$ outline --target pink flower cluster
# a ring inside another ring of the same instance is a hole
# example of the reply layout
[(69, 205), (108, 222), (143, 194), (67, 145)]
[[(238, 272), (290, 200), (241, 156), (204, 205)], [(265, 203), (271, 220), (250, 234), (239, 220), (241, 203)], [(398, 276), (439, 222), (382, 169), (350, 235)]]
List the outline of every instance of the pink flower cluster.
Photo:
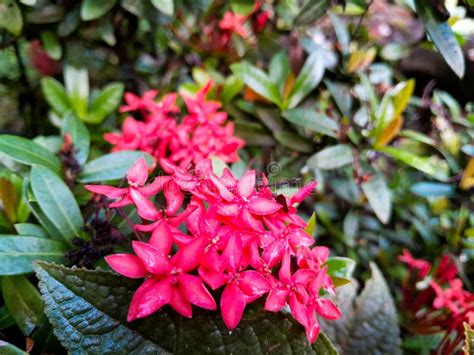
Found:
[[(265, 310), (276, 312), (288, 305), (295, 319), (305, 327), (308, 339), (312, 342), (317, 339), (320, 328), (316, 315), (333, 320), (342, 316), (336, 305), (322, 295), (335, 293), (334, 286), (325, 266), (330, 251), (325, 247), (314, 245), (314, 239), (303, 230), (307, 225), (296, 213), (296, 205), (315, 189), (315, 182), (303, 187), (292, 197), (274, 196), (264, 175), (260, 176), (253, 170), (247, 172), (238, 180), (226, 167), (221, 177), (214, 174), (211, 160), (202, 160), (190, 171), (177, 166), (162, 158), (159, 162), (166, 175), (159, 176), (147, 185), (148, 169), (144, 159), (140, 159), (128, 172), (128, 187), (124, 188), (96, 185), (85, 186), (88, 190), (115, 200), (110, 206), (117, 207), (132, 204), (136, 206), (138, 213), (146, 223), (135, 226), (136, 230), (152, 233), (150, 239), (132, 242), (134, 254), (116, 254), (106, 257), (107, 264), (117, 272), (129, 278), (145, 278), (144, 282), (134, 295), (129, 308), (128, 321), (145, 317), (168, 305), (187, 318), (192, 316), (192, 305), (210, 310), (217, 310), (215, 296), (209, 290), (222, 289), (220, 308), (224, 322), (229, 329), (234, 329), (240, 322), (246, 305), (266, 295)], [(160, 209), (153, 203), (154, 196), (163, 191), (167, 206)]]
[[(408, 250), (404, 250), (399, 259), (409, 266), (409, 272), (403, 286), (403, 298), (402, 307), (413, 317), (411, 330), (416, 333), (425, 334), (446, 332), (438, 347), (437, 353), (450, 354), (459, 350), (464, 340), (463, 323), (468, 323), (471, 327), (474, 326), (474, 294), (464, 289), (462, 280), (458, 276), (458, 269), (451, 257), (444, 254), (437, 267), (430, 273), (432, 266), (428, 261), (421, 259), (415, 259)], [(415, 286), (426, 280), (426, 287), (422, 288)]]
[(103, 138), (114, 146), (112, 151), (137, 150), (147, 152), (157, 159), (166, 158), (174, 164), (184, 167), (215, 155), (225, 162), (234, 162), (238, 160), (237, 150), (244, 146), (244, 140), (234, 136), (234, 127), (232, 122), (225, 124), (228, 115), (220, 110), (221, 104), (216, 101), (206, 100), (206, 95), (212, 85), (210, 81), (193, 97), (181, 95), (187, 107), (187, 114), (178, 121), (180, 108), (175, 104), (178, 97), (176, 93), (167, 94), (158, 103), (154, 99), (158, 92), (153, 90), (145, 92), (143, 96), (139, 97), (131, 93), (125, 93), (125, 100), (127, 105), (121, 107), (119, 112), (136, 112), (142, 117), (140, 121), (128, 115), (123, 124), (121, 133), (106, 133)]

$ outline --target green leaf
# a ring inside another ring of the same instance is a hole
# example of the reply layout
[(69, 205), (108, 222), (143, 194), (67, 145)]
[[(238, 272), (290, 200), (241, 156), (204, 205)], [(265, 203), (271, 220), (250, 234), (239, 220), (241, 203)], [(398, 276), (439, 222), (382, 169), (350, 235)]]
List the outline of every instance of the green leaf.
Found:
[(34, 142), (28, 139), (21, 137), (10, 135), (0, 135), (0, 151), (6, 155), (11, 159), (23, 164), (28, 165), (37, 164), (49, 168), (55, 172), (59, 172), (61, 168), (61, 163), (57, 157), (45, 148)]
[(158, 353), (189, 354), (191, 348), (193, 353), (248, 354), (264, 354), (273, 351), (281, 353), (336, 354), (334, 349), (323, 333), (319, 335), (318, 341), (311, 345), (307, 341), (302, 327), (285, 314), (264, 312), (248, 308), (239, 326), (231, 332), (226, 328), (218, 313), (195, 310), (192, 318), (188, 319), (175, 312), (164, 309), (145, 319), (129, 323), (126, 320), (127, 309), (133, 294), (141, 281), (128, 279), (113, 273), (98, 270), (72, 269), (57, 265), (38, 262), (36, 268), (40, 289), (45, 305), (45, 312), (54, 328), (55, 334), (67, 350), (72, 353), (124, 353), (133, 354)]
[(297, 26), (302, 26), (307, 25), (315, 21), (327, 13), (327, 11), (330, 5), (330, 0), (308, 0), (297, 15), (294, 20), (294, 24)]
[(253, 11), (255, 4), (254, 0), (230, 0), (230, 2), (231, 8), (234, 13), (240, 14), (245, 16), (249, 16)]
[(55, 79), (51, 78), (41, 78), (41, 86), (43, 94), (46, 100), (56, 113), (62, 116), (66, 114), (72, 107), (65, 89), (63, 85)]
[(465, 355), (474, 355), (474, 332), (472, 328), (470, 327), (468, 323), (464, 322), (463, 325), (464, 325), (465, 335), (465, 340), (464, 345), (462, 349)]
[(17, 4), (15, 0), (0, 0), (0, 28), (3, 28), (15, 36), (20, 35), (23, 25), (23, 21), (20, 9)]
[(288, 56), (283, 50), (274, 55), (271, 60), (269, 66), (269, 77), (273, 79), (274, 82), (278, 84), (280, 95), (283, 95), (284, 89), (288, 78), (291, 73), (291, 69)]
[(156, 8), (160, 11), (169, 16), (172, 16), (174, 13), (174, 1), (172, 0), (151, 0), (151, 1), (155, 8)]
[(394, 89), (394, 96), (393, 101), (394, 107), (394, 111), (392, 115), (392, 119), (393, 119), (401, 115), (407, 106), (413, 94), (415, 87), (415, 80), (413, 79), (408, 80), (408, 81), (397, 84)]
[(41, 296), (37, 289), (31, 284), (25, 276), (4, 276), (2, 279), (2, 291), (5, 304), (9, 312), (24, 335), (29, 336), (34, 329), (38, 326), (43, 313)]
[(391, 215), (392, 207), (392, 198), (390, 189), (389, 189), (385, 180), (381, 174), (375, 174), (367, 181), (361, 184), (362, 189), (368, 200), (375, 214), (382, 223), (386, 224), (389, 220)]
[(2, 340), (0, 340), (0, 353), (4, 355), (28, 355), (28, 353), (23, 351), (17, 347), (12, 344), (6, 342)]
[(223, 103), (226, 104), (230, 103), (242, 90), (244, 86), (244, 85), (243, 81), (239, 79), (236, 75), (229, 75), (225, 80), (224, 85), (223, 83), (222, 97)]
[(291, 149), (304, 153), (309, 153), (313, 151), (313, 146), (312, 142), (305, 139), (299, 135), (291, 132), (283, 131), (274, 132), (274, 136), (277, 141), (284, 146)]
[(335, 102), (342, 114), (347, 117), (351, 117), (352, 100), (352, 96), (350, 90), (351, 90), (349, 86), (341, 83), (338, 83), (327, 80), (324, 81)]
[(297, 125), (315, 132), (321, 133), (332, 137), (337, 138), (338, 132), (340, 128), (338, 123), (332, 119), (323, 114), (316, 112), (316, 111), (303, 108), (296, 108), (282, 112), (282, 116), (289, 121)]
[(360, 217), (357, 211), (351, 209), (346, 215), (343, 221), (343, 230), (346, 242), (348, 246), (353, 247), (355, 246), (355, 239), (359, 233)]
[(115, 4), (116, 4), (117, 0), (84, 0), (81, 5), (80, 14), (82, 20), (87, 21), (94, 20), (99, 18), (106, 14), (108, 11), (112, 9)]
[(35, 224), (29, 223), (19, 223), (14, 225), (15, 229), (19, 235), (29, 236), (33, 236), (43, 238), (48, 238), (48, 236), (45, 230), (40, 226)]
[(344, 23), (338, 16), (331, 12), (329, 12), (329, 16), (331, 20), (333, 27), (339, 43), (341, 46), (341, 50), (344, 55), (350, 54), (349, 53), (350, 37), (347, 27)]
[[(0, 331), (5, 329), (13, 325), (15, 325), (15, 320), (13, 319), (5, 306), (1, 306), (0, 309)], [(1, 348), (1, 343), (0, 345), (0, 350)]]
[(401, 354), (401, 347), (400, 331), (398, 325), (396, 308), (385, 279), (376, 265), (371, 262), (372, 277), (367, 282), (361, 294), (357, 297), (357, 285), (355, 279), (351, 284), (338, 288), (336, 301), (342, 312), (342, 318), (334, 321), (327, 321), (320, 318), (321, 326), (332, 341), (341, 354), (361, 355), (369, 353), (374, 354)]
[(323, 77), (325, 69), (324, 60), (320, 52), (321, 51), (315, 51), (309, 56), (298, 75), (294, 84), (290, 92), (286, 106), (291, 109), (298, 105), (305, 97), (319, 85)]
[(328, 267), (327, 272), (329, 276), (336, 276), (344, 278), (351, 278), (356, 265), (355, 261), (349, 258), (343, 257), (329, 257), (325, 264)]
[(88, 113), (83, 119), (86, 123), (95, 124), (99, 124), (109, 115), (115, 111), (121, 102), (124, 90), (124, 85), (121, 83), (111, 83), (103, 88), (101, 92), (93, 99), (90, 109)]
[[(37, 202), (35, 201), (28, 200), (28, 206), (31, 211), (35, 217), (41, 225), (53, 239), (62, 240), (62, 234), (43, 212)], [(29, 184), (28, 185), (27, 190), (30, 190), (30, 195), (34, 197), (31, 191)]]
[(89, 132), (86, 126), (77, 118), (75, 114), (72, 111), (65, 117), (62, 128), (63, 137), (67, 132), (71, 138), (74, 145), (75, 151), (75, 157), (77, 161), (81, 166), (84, 165), (87, 160), (89, 153), (90, 141), (90, 137)]
[(308, 234), (313, 237), (314, 235), (315, 230), (317, 221), (316, 220), (316, 214), (317, 213), (313, 212), (310, 218), (307, 223), (307, 225), (304, 229), (304, 231)]
[(415, 0), (415, 5), (418, 16), (424, 25), (431, 39), (449, 66), (459, 78), (463, 78), (465, 71), (465, 62), (462, 50), (448, 22), (442, 22), (437, 19), (431, 0)]
[(413, 194), (423, 197), (447, 197), (452, 196), (455, 192), (455, 186), (443, 183), (431, 182), (419, 182), (412, 185), (410, 189)]
[(42, 31), (40, 34), (41, 40), (43, 44), (44, 49), (45, 49), (49, 57), (53, 59), (58, 60), (61, 58), (62, 54), (62, 50), (61, 45), (57, 36), (55, 32), (49, 31)]
[(420, 157), (408, 151), (397, 148), (389, 147), (385, 147), (378, 149), (381, 151), (399, 160), (404, 163), (429, 175), (441, 181), (446, 181), (448, 178), (448, 168), (446, 162), (438, 159), (434, 157)]
[(149, 166), (153, 161), (151, 156), (145, 153), (137, 151), (122, 151), (108, 154), (87, 163), (79, 176), (79, 181), (84, 183), (115, 180), (120, 179), (124, 177), (131, 166), (141, 157), (145, 157)]
[(242, 81), (254, 91), (265, 98), (279, 106), (280, 106), (281, 102), (279, 90), (277, 84), (264, 72), (260, 69), (246, 62), (242, 62), (231, 65), (231, 69), (233, 73), (239, 77)]
[(87, 70), (83, 68), (76, 68), (67, 64), (64, 70), (64, 80), (66, 89), (71, 105), (74, 109), (79, 118), (83, 119), (87, 112), (88, 101), (89, 91), (89, 79)]
[(307, 163), (310, 168), (317, 169), (323, 169), (327, 170), (334, 169), (353, 163), (353, 156), (351, 146), (343, 144), (338, 144), (340, 145), (331, 146), (324, 149), (315, 154), (308, 159)]
[(0, 275), (14, 275), (28, 273), (33, 271), (32, 261), (37, 260), (41, 260), (59, 262), (63, 262), (66, 249), (66, 245), (59, 241), (31, 236), (4, 235), (0, 235)]
[(33, 166), (31, 173), (31, 188), (38, 204), (45, 215), (53, 225), (57, 228), (64, 240), (69, 242), (74, 238), (80, 236), (80, 230), (84, 227), (84, 222), (78, 205), (72, 193), (63, 181), (49, 169), (39, 166)]

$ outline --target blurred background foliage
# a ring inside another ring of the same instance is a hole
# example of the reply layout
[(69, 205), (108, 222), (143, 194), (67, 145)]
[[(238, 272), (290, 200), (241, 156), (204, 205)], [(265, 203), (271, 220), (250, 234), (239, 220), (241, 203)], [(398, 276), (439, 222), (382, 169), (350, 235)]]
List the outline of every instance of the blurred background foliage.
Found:
[[(304, 207), (308, 219), (315, 210), (317, 219), (316, 237), (319, 243), (330, 246), (336, 255), (347, 256), (357, 261), (362, 273), (374, 259), (381, 267), (397, 299), (403, 270), (396, 257), (407, 247), (417, 256), (433, 261), (446, 251), (456, 256), (466, 287), (473, 291), (474, 259), (474, 93), (474, 23), (470, 1), (465, 2), (358, 0), (344, 2), (283, 0), (277, 1), (220, 0), (81, 0), (0, 0), (0, 125), (2, 133), (25, 135), (53, 151), (59, 151), (60, 138), (54, 134), (71, 109), (89, 128), (92, 142), (91, 156), (96, 157), (110, 149), (102, 140), (102, 133), (118, 128), (124, 117), (116, 112), (124, 91), (139, 93), (151, 88), (160, 90), (160, 95), (170, 91), (195, 92), (210, 79), (214, 82), (209, 96), (221, 101), (235, 123), (236, 134), (248, 142), (234, 171), (251, 166), (266, 172), (272, 183), (290, 193), (302, 181), (317, 178), (318, 191)], [(3, 208), (0, 226), (7, 231), (12, 222), (25, 222), (28, 216), (22, 209), (21, 181), (0, 177), (0, 192)], [(229, 30), (220, 24), (227, 10), (243, 17), (240, 34), (236, 25)]]

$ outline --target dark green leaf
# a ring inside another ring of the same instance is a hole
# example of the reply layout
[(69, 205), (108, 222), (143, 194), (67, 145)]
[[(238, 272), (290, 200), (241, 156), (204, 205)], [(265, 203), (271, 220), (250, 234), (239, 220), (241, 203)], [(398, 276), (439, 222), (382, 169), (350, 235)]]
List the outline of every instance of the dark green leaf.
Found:
[(431, 39), (436, 46), (446, 62), (460, 79), (464, 76), (465, 70), (465, 62), (462, 50), (448, 22), (442, 22), (438, 20), (434, 12), (433, 3), (429, 0), (415, 0), (415, 5), (418, 16), (423, 23)]
[(107, 13), (115, 4), (118, 0), (84, 0), (81, 5), (80, 15), (82, 20), (87, 21), (93, 20), (101, 17)]
[(338, 123), (325, 115), (312, 110), (301, 108), (297, 108), (289, 110), (283, 112), (282, 116), (289, 121), (304, 128), (336, 138), (340, 128)]
[(2, 340), (0, 340), (0, 353), (4, 355), (27, 355), (29, 354), (25, 352), (18, 348), (12, 344), (6, 342)]
[(231, 69), (233, 73), (239, 77), (242, 81), (254, 91), (258, 94), (277, 105), (281, 105), (280, 93), (277, 84), (264, 72), (260, 69), (246, 62), (242, 62), (235, 64), (231, 65)]
[(75, 156), (77, 161), (81, 166), (84, 165), (87, 160), (89, 153), (90, 141), (90, 137), (89, 132), (86, 126), (77, 118), (75, 114), (71, 111), (64, 119), (62, 130), (62, 133), (64, 136), (67, 132), (70, 136), (74, 145), (75, 151)]
[(375, 174), (367, 181), (361, 184), (362, 189), (368, 200), (375, 214), (382, 223), (386, 224), (389, 220), (391, 215), (392, 207), (392, 200), (391, 193), (384, 178), (381, 174)]
[(326, 80), (325, 83), (334, 100), (342, 114), (347, 117), (351, 116), (352, 101), (352, 97), (349, 86), (341, 83), (331, 82), (333, 81)]
[(90, 109), (87, 115), (83, 119), (84, 121), (91, 124), (100, 124), (105, 118), (116, 110), (122, 99), (124, 89), (124, 85), (121, 83), (113, 83), (104, 87), (101, 92), (97, 95), (93, 101), (92, 101)]
[(291, 149), (304, 153), (309, 153), (313, 151), (313, 146), (312, 142), (307, 140), (300, 136), (300, 135), (285, 131), (279, 131), (274, 133), (275, 139), (284, 146)]
[[(36, 201), (27, 200), (29, 208), (35, 217), (41, 225), (53, 239), (62, 240), (63, 238), (61, 233), (56, 227), (43, 212), (40, 207)], [(29, 194), (34, 197), (29, 185), (29, 183), (26, 190), (30, 190)]]
[(341, 319), (334, 321), (320, 320), (322, 327), (338, 349), (341, 354), (361, 355), (372, 354), (401, 354), (400, 344), (401, 346), (400, 332), (397, 321), (397, 315), (395, 305), (384, 277), (376, 265), (371, 263), (372, 277), (367, 282), (361, 294), (357, 297), (357, 287), (355, 279), (351, 284), (338, 288), (337, 301), (343, 315)]
[(129, 169), (140, 157), (145, 157), (149, 166), (153, 161), (152, 157), (145, 153), (137, 151), (120, 151), (122, 152), (110, 153), (87, 163), (79, 176), (79, 180), (84, 183), (115, 180), (120, 179), (124, 177)]
[(418, 182), (411, 186), (410, 191), (418, 196), (425, 197), (433, 197), (452, 196), (455, 191), (455, 187), (452, 185), (442, 183), (430, 182)]
[(10, 135), (0, 135), (0, 151), (12, 159), (20, 163), (27, 165), (31, 165), (35, 164), (44, 166), (56, 172), (60, 172), (61, 163), (57, 157), (49, 151), (38, 144), (28, 139)]
[(331, 146), (324, 149), (315, 154), (309, 158), (307, 162), (308, 166), (314, 169), (323, 169), (328, 170), (337, 168), (353, 163), (353, 156), (351, 146), (343, 144), (338, 144), (340, 145)]
[(158, 353), (189, 354), (192, 348), (192, 353), (239, 354), (291, 353), (308, 354), (337, 354), (324, 334), (320, 334), (317, 342), (311, 345), (307, 341), (302, 327), (283, 313), (270, 313), (248, 307), (242, 321), (236, 329), (228, 331), (217, 312), (195, 311), (192, 319), (188, 319), (172, 311), (165, 309), (145, 319), (130, 323), (126, 322), (127, 307), (140, 281), (123, 278), (110, 272), (79, 269), (70, 269), (57, 265), (38, 262), (36, 268), (40, 288), (45, 305), (45, 312), (54, 328), (56, 335), (67, 350), (72, 353), (122, 353), (133, 354)]
[(31, 173), (31, 188), (35, 197), (37, 202), (46, 216), (53, 225), (57, 228), (64, 240), (69, 242), (75, 237), (79, 236), (84, 223), (79, 207), (72, 193), (64, 182), (56, 175), (48, 169), (40, 166), (33, 166)]
[(66, 245), (62, 242), (55, 240), (29, 236), (5, 235), (0, 235), (0, 275), (14, 275), (28, 273), (33, 271), (32, 261), (37, 260), (42, 260), (58, 262), (64, 262), (64, 254), (66, 251)]
[(169, 16), (172, 16), (174, 13), (174, 0), (151, 0), (151, 3), (160, 11)]
[(19, 235), (29, 236), (33, 236), (43, 238), (47, 238), (48, 236), (45, 230), (40, 226), (35, 224), (29, 223), (19, 223), (14, 225), (15, 229)]
[[(5, 306), (1, 306), (3, 307), (0, 307), (0, 331), (1, 331), (15, 324), (15, 320), (13, 319)], [(1, 349), (1, 344), (0, 347)]]
[(21, 32), (23, 26), (23, 22), (21, 12), (15, 0), (0, 0), (0, 28), (6, 29), (6, 30), (14, 35), (14, 36), (18, 36)]
[(289, 95), (287, 104), (285, 103), (286, 107), (293, 108), (299, 104), (307, 95), (317, 87), (323, 78), (325, 67), (322, 55), (320, 51), (315, 51), (309, 56), (300, 72), (299, 73)]
[(25, 276), (4, 276), (2, 279), (2, 291), (5, 304), (10, 314), (15, 321), (17, 325), (25, 336), (29, 336), (31, 333), (39, 323), (41, 319), (43, 311), (41, 296), (37, 289), (31, 284)]
[(43, 46), (47, 53), (49, 57), (53, 59), (58, 60), (61, 58), (62, 54), (62, 50), (61, 45), (56, 34), (57, 33), (55, 33), (51, 31), (42, 31), (40, 35)]
[(284, 89), (288, 78), (291, 73), (291, 69), (288, 56), (283, 50), (273, 56), (270, 62), (269, 67), (269, 77), (279, 86), (280, 95), (283, 95)]
[(327, 11), (330, 5), (330, 0), (308, 0), (297, 15), (294, 20), (294, 25), (300, 26), (307, 25), (315, 21), (327, 13)]
[(62, 116), (72, 109), (71, 103), (64, 87), (61, 83), (56, 80), (52, 78), (41, 78), (41, 86), (43, 94), (46, 100), (56, 113)]

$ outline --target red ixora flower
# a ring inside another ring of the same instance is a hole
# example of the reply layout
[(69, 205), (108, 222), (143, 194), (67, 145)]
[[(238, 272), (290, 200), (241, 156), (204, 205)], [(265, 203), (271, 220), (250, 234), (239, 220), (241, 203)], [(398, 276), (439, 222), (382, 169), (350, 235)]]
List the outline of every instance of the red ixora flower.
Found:
[[(106, 261), (113, 270), (127, 277), (145, 279), (134, 295), (128, 311), (128, 321), (145, 317), (168, 305), (187, 318), (192, 316), (192, 306), (213, 310), (217, 309), (216, 296), (208, 290), (222, 289), (219, 305), (223, 320), (229, 329), (237, 328), (247, 305), (262, 297), (267, 297), (265, 307), (269, 311), (278, 311), (287, 305), (298, 322), (305, 327), (308, 339), (312, 342), (317, 339), (319, 332), (318, 315), (328, 319), (337, 319), (342, 315), (336, 305), (324, 295), (334, 293), (334, 286), (324, 266), (330, 251), (324, 247), (314, 247), (314, 240), (303, 230), (306, 225), (296, 214), (295, 204), (299, 203), (314, 190), (315, 183), (303, 187), (292, 197), (278, 198), (271, 191), (265, 176), (257, 179), (256, 171), (250, 170), (238, 179), (226, 167), (221, 176), (215, 174), (210, 160), (201, 160), (191, 171), (181, 168), (164, 159), (159, 161), (166, 175), (157, 177), (152, 183), (147, 184), (148, 172), (146, 163), (142, 158), (127, 173), (128, 187), (121, 188), (87, 185), (88, 190), (116, 200), (109, 205), (115, 207), (133, 203), (146, 223), (134, 227), (152, 233), (148, 239), (132, 241), (132, 253), (113, 254), (106, 257)], [(163, 189), (168, 206), (160, 211), (153, 205), (154, 197)], [(174, 192), (167, 194), (166, 189), (172, 182)], [(194, 113), (209, 110), (201, 105)], [(183, 198), (184, 194), (192, 196), (190, 200)], [(169, 211), (169, 205), (178, 206)]]
[(179, 120), (180, 107), (176, 106), (177, 93), (166, 94), (160, 101), (154, 101), (158, 91), (152, 90), (145, 92), (141, 98), (131, 93), (125, 93), (125, 100), (127, 104), (120, 108), (120, 112), (134, 112), (141, 116), (142, 120), (129, 116), (124, 120), (121, 133), (112, 132), (104, 134), (104, 139), (113, 145), (112, 151), (133, 150), (139, 150), (150, 154), (156, 159), (167, 159), (169, 163), (185, 168), (202, 160), (215, 156), (228, 163), (234, 162), (239, 159), (237, 152), (244, 145), (244, 141), (234, 135), (234, 127), (232, 121), (226, 124), (227, 114), (219, 110), (221, 106), (220, 102), (207, 100), (206, 96), (213, 82), (209, 81), (194, 97), (181, 95), (186, 105), (187, 113)]

